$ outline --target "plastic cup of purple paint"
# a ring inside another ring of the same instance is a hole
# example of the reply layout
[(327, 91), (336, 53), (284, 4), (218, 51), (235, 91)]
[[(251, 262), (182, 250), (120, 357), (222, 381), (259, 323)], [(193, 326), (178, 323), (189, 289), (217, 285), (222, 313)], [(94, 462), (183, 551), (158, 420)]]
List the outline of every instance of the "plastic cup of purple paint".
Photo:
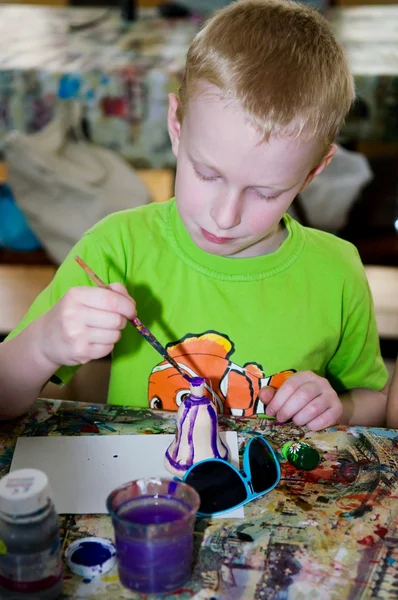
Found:
[(153, 593), (160, 594), (170, 592), (182, 586), (189, 578), (191, 573), (193, 549), (193, 533), (196, 513), (200, 503), (199, 495), (192, 487), (182, 482), (156, 478), (149, 478), (132, 481), (114, 490), (107, 498), (107, 508), (112, 518), (115, 534), (118, 570), (121, 583), (128, 589), (144, 594)]

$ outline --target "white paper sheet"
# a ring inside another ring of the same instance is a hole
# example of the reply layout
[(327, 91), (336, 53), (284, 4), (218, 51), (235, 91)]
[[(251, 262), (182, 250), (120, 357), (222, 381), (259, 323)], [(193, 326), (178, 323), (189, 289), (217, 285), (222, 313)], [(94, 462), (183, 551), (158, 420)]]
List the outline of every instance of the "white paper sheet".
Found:
[[(163, 463), (165, 451), (173, 439), (173, 435), (95, 435), (85, 436), (19, 437), (17, 442), (11, 466), (11, 471), (22, 468), (36, 468), (45, 472), (49, 479), (53, 492), (55, 506), (58, 514), (97, 514), (106, 513), (106, 498), (113, 489), (131, 480), (153, 476), (161, 476), (171, 480), (171, 475), (165, 468)], [(237, 436), (236, 432), (221, 432), (221, 437), (230, 450), (231, 461), (237, 468), (239, 463)], [(244, 518), (244, 511), (242, 507), (221, 516), (224, 518)]]

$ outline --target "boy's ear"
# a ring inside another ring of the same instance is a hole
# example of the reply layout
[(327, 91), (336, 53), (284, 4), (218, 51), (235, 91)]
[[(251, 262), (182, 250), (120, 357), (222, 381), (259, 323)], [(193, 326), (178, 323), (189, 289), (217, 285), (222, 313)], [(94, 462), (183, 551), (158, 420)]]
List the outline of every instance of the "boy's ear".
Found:
[(173, 153), (177, 158), (178, 152), (181, 126), (179, 121), (177, 117), (177, 110), (179, 102), (177, 96), (171, 92), (168, 96), (169, 101), (168, 116), (167, 120), (168, 124), (168, 131), (171, 143)]
[(299, 191), (299, 193), (303, 191), (315, 178), (318, 175), (328, 166), (337, 150), (337, 144), (332, 144), (323, 158), (309, 173), (307, 177)]

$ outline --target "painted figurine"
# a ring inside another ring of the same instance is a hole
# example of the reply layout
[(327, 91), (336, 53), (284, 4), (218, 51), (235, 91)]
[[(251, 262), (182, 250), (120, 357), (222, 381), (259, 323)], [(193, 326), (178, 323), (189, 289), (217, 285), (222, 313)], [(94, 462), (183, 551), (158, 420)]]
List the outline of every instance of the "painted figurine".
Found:
[(198, 377), (190, 379), (190, 393), (182, 402), (177, 413), (177, 428), (175, 438), (167, 449), (165, 456), (165, 466), (174, 476), (181, 477), (195, 463), (205, 459), (214, 458), (228, 459), (228, 449), (219, 436), (217, 411), (212, 401), (204, 395), (205, 379)]
[(316, 449), (308, 444), (299, 441), (297, 442), (288, 442), (283, 445), (281, 451), (282, 456), (286, 459), (298, 470), (312, 470), (316, 468), (320, 461), (320, 455)]

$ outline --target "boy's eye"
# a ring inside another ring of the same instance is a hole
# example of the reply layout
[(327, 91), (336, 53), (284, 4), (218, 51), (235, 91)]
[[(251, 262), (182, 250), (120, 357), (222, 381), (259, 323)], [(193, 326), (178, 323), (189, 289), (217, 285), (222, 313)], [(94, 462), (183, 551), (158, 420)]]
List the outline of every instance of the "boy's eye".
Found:
[(219, 175), (207, 176), (201, 173), (195, 168), (194, 167), (194, 171), (196, 175), (200, 180), (205, 181), (213, 181), (217, 179), (218, 179)]
[(254, 190), (255, 193), (260, 199), (269, 201), (274, 200), (276, 200), (279, 196), (281, 194), (273, 195), (275, 196), (270, 196), (264, 195), (259, 192), (256, 190)]

